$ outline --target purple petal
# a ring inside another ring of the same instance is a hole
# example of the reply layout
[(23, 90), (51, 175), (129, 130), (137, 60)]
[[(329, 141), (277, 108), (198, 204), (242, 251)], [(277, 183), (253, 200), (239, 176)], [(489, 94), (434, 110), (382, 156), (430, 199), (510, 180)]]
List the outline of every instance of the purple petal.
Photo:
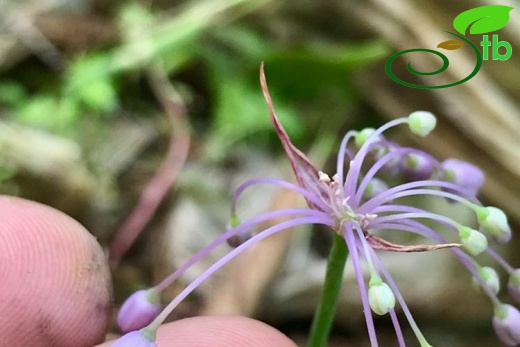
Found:
[(520, 344), (520, 312), (516, 308), (512, 306), (507, 304), (503, 304), (497, 311), (498, 311), (493, 319), (493, 325), (495, 332), (501, 341), (510, 346), (515, 346)]
[(462, 188), (466, 190), (472, 195), (476, 195), (483, 184), (485, 179), (483, 172), (479, 168), (474, 165), (467, 162), (462, 161), (455, 159), (447, 159), (442, 163), (442, 167), (446, 170), (446, 174), (445, 178), (449, 181), (454, 183)]
[(433, 173), (434, 163), (426, 156), (418, 153), (414, 153), (407, 156), (404, 160), (400, 162), (403, 173), (407, 180), (412, 181), (416, 181), (429, 179)]
[(127, 332), (143, 328), (153, 321), (162, 310), (162, 306), (159, 301), (159, 293), (153, 289), (147, 290), (140, 290), (132, 294), (123, 304), (118, 315), (118, 324), (123, 332)]

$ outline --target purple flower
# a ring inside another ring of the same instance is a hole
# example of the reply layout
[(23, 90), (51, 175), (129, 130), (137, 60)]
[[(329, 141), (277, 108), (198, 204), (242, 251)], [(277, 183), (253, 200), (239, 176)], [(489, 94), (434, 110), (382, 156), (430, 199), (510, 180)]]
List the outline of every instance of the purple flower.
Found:
[(123, 304), (118, 314), (118, 325), (123, 332), (127, 332), (143, 328), (155, 319), (162, 309), (159, 292), (154, 288), (146, 290), (140, 290), (132, 294)]
[(495, 309), (495, 315), (493, 319), (493, 326), (496, 333), (499, 338), (507, 345), (512, 346), (516, 346), (520, 344), (520, 312), (515, 307), (506, 304), (502, 304)]
[(483, 172), (479, 168), (472, 164), (455, 159), (447, 159), (441, 164), (445, 171), (445, 179), (450, 182), (454, 183), (458, 186), (466, 191), (470, 195), (476, 196), (478, 192), (485, 180)]
[(146, 334), (141, 331), (133, 331), (124, 335), (115, 341), (110, 347), (158, 347), (158, 345), (145, 336)]
[(404, 175), (407, 180), (412, 181), (425, 180), (430, 178), (434, 170), (434, 163), (430, 158), (420, 154), (416, 153), (415, 154), (411, 154), (405, 157), (401, 164), (401, 169)]
[[(262, 88), (269, 108), (271, 120), (284, 148), (297, 180), (296, 184), (273, 178), (260, 178), (251, 180), (241, 185), (236, 191), (232, 200), (232, 214), (230, 226), (223, 234), (194, 256), (154, 288), (160, 292), (176, 279), (188, 268), (215, 248), (229, 240), (244, 235), (229, 252), (211, 266), (179, 293), (149, 327), (154, 328), (186, 297), (218, 269), (259, 241), (283, 230), (309, 224), (322, 224), (344, 238), (352, 261), (357, 280), (371, 347), (379, 346), (373, 320), (372, 311), (378, 314), (390, 313), (400, 346), (405, 346), (403, 333), (394, 310), (395, 303), (399, 304), (421, 347), (430, 346), (415, 322), (395, 282), (379, 257), (376, 251), (411, 252), (421, 252), (447, 248), (473, 276), (496, 307), (502, 305), (493, 288), (481, 274), (481, 267), (471, 255), (485, 252), (506, 269), (509, 265), (488, 246), (483, 234), (448, 217), (401, 203), (403, 196), (427, 196), (450, 200), (462, 204), (474, 212), (480, 228), (495, 236), (500, 236), (509, 227), (504, 214), (495, 207), (483, 207), (474, 195), (483, 182), (483, 175), (469, 181), (459, 174), (466, 169), (474, 173), (482, 173), (471, 164), (443, 165), (427, 153), (411, 147), (403, 147), (384, 138), (384, 132), (396, 126), (405, 125), (418, 136), (425, 136), (434, 129), (436, 122), (432, 114), (425, 111), (414, 112), (410, 116), (393, 120), (377, 129), (347, 132), (340, 145), (335, 174), (330, 176), (316, 168), (304, 154), (293, 145), (275, 113), (262, 70), (261, 77)], [(237, 217), (236, 208), (240, 195), (250, 186), (268, 184), (291, 190), (302, 196), (306, 201), (309, 208), (288, 208), (269, 212), (243, 222)], [(448, 170), (451, 182), (431, 178), (424, 173), (416, 180), (391, 187), (376, 182), (384, 179), (382, 172), (387, 164), (401, 161), (411, 157), (418, 159), (416, 168), (430, 166), (443, 174), (442, 170)], [(433, 244), (403, 245), (393, 243), (382, 237), (392, 231), (406, 232), (420, 235)], [(284, 216), (283, 221), (259, 232), (251, 233), (251, 229), (266, 221)], [(424, 219), (448, 230), (448, 236), (440, 234), (427, 224), (423, 224)], [(363, 274), (361, 260), (367, 264), (370, 274), (368, 286)], [(380, 189), (374, 190), (374, 181)], [(460, 248), (464, 244), (467, 253)]]

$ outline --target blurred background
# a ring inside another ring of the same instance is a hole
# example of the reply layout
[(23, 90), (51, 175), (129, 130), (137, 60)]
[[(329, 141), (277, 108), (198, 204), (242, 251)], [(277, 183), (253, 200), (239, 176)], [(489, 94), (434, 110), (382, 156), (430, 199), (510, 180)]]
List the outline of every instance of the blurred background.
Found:
[[(415, 48), (436, 48), (439, 43), (453, 38), (442, 30), (453, 31), (452, 20), (463, 11), (498, 1), (366, 0), (276, 1), (266, 0), (108, 1), (96, 0), (2, 0), (0, 8), (0, 193), (33, 199), (55, 207), (77, 219), (118, 256), (113, 260), (116, 308), (132, 291), (153, 285), (222, 232), (230, 216), (229, 206), (233, 190), (247, 179), (264, 176), (294, 179), (270, 121), (257, 76), (262, 60), (275, 107), (292, 141), (326, 172), (333, 174), (336, 150), (345, 131), (377, 125), (419, 109), (430, 110), (438, 116), (438, 127), (428, 138), (416, 138), (405, 129), (398, 129), (388, 135), (400, 143), (424, 148), (441, 160), (452, 157), (472, 162), (484, 170), (487, 180), (480, 197), (485, 204), (498, 206), (507, 212), (514, 232), (513, 242), (499, 250), (514, 265), (520, 264), (518, 227), (520, 223), (520, 52), (520, 12), (513, 10), (507, 26), (494, 33), (512, 45), (512, 56), (506, 61), (487, 60), (474, 78), (453, 88), (425, 90), (406, 87), (393, 82), (385, 72), (385, 61), (395, 52)], [(264, 320), (304, 345), (323, 278), (332, 232), (330, 230), (289, 230), (258, 245), (216, 274), (174, 312), (171, 319), (201, 314), (244, 314)], [(381, 254), (431, 344), (450, 347), (499, 345), (491, 329), (492, 306), (482, 294), (471, 289), (470, 277), (446, 250), (423, 254)], [(342, 298), (330, 346), (369, 346), (359, 296), (351, 267), (347, 263)], [(475, 54), (467, 47), (449, 53), (450, 67), (441, 75), (421, 77), (405, 73), (406, 60), (396, 60), (395, 69), (404, 80), (424, 85), (437, 85), (460, 80), (475, 67)], [(246, 218), (264, 211), (303, 204), (298, 198), (274, 188), (254, 189), (241, 200), (239, 213)], [(223, 247), (197, 265), (167, 291), (167, 301), (228, 248)], [(397, 346), (389, 317), (381, 317), (376, 322), (383, 346)], [(471, 224), (472, 216), (459, 206), (420, 200)], [(439, 59), (412, 54), (405, 59), (417, 59), (427, 71), (439, 68)], [(127, 253), (122, 235), (141, 232)], [(414, 339), (403, 317), (403, 325), (410, 341)], [(501, 0), (500, 4), (515, 7), (513, 1)], [(480, 36), (470, 38), (479, 48)]]

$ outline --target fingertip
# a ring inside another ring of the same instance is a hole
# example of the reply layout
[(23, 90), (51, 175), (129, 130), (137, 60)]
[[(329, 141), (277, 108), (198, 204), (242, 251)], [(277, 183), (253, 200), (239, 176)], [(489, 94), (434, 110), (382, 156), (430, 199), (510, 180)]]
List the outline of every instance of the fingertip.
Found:
[(172, 323), (164, 329), (158, 333), (158, 342), (164, 344), (164, 346), (203, 346), (226, 347), (232, 346), (253, 347), (293, 347), (296, 345), (291, 340), (279, 331), (264, 323), (250, 318), (238, 316), (202, 316), (200, 317), (187, 318)]
[[(202, 316), (183, 319), (162, 325), (158, 330), (157, 339), (157, 344), (161, 347), (262, 347), (296, 347), (296, 344), (278, 330), (260, 321), (245, 317), (235, 316)], [(98, 347), (109, 347), (114, 341), (103, 344)]]
[(14, 197), (0, 196), (0, 256), (2, 264), (0, 268), (0, 276), (2, 283), (0, 290), (0, 322), (2, 329), (0, 345), (49, 346), (91, 346), (102, 339), (109, 321), (111, 306), (111, 282), (108, 267), (102, 249), (92, 235), (77, 222), (68, 216), (50, 207), (34, 202)]

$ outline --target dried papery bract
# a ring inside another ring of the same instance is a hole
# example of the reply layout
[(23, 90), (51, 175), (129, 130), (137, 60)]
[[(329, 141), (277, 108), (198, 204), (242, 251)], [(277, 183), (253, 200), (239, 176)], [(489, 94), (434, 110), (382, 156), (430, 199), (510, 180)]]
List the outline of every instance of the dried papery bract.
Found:
[[(297, 148), (292, 143), (288, 135), (276, 115), (265, 77), (263, 62), (260, 69), (260, 82), (263, 94), (268, 107), (271, 120), (275, 130), (278, 135), (295, 174), (297, 181), (302, 188), (312, 193), (318, 197), (326, 198), (327, 192), (319, 182), (319, 171), (305, 155)], [(307, 202), (310, 207), (319, 208), (319, 206), (315, 206), (312, 201), (307, 200)]]

